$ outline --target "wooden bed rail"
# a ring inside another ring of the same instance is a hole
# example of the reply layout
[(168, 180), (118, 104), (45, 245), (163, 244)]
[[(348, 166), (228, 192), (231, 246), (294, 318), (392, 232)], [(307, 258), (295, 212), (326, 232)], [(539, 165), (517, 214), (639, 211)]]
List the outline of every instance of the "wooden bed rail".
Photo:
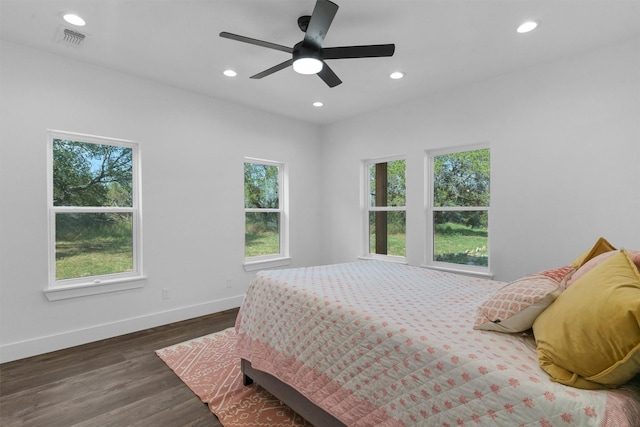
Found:
[(288, 406), (294, 411), (316, 427), (347, 427), (343, 423), (325, 411), (314, 404), (296, 390), (273, 376), (267, 373), (254, 369), (249, 361), (241, 358), (241, 367), (243, 375), (243, 385), (249, 385), (255, 382), (268, 391)]

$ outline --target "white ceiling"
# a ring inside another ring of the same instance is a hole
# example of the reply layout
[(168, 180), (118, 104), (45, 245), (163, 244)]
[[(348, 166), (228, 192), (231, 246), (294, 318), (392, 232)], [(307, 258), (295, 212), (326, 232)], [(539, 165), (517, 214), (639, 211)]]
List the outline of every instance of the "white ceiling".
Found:
[[(218, 37), (222, 30), (291, 47), (304, 37), (297, 25), (297, 17), (312, 13), (316, 0), (0, 0), (0, 26), (2, 39), (114, 69), (206, 95), (314, 123), (328, 123), (468, 83), (486, 79), (539, 63), (603, 46), (640, 35), (640, 0), (334, 0), (340, 7), (324, 42), (325, 47), (353, 45), (396, 43), (395, 55), (390, 58), (346, 59), (327, 61), (344, 83), (331, 89), (316, 76), (297, 75), (290, 67), (260, 80), (251, 80), (250, 76), (288, 59), (289, 54)], [(76, 29), (87, 36), (78, 48), (55, 41), (61, 27), (75, 28), (61, 20), (62, 12), (74, 12), (86, 19), (87, 25)], [(515, 28), (526, 19), (538, 19), (542, 24), (530, 34), (517, 34)], [(395, 70), (405, 71), (407, 77), (397, 81), (387, 76)], [(224, 77), (221, 71), (231, 67), (239, 73), (235, 78)], [(324, 102), (325, 107), (315, 108), (310, 104), (317, 100)]]

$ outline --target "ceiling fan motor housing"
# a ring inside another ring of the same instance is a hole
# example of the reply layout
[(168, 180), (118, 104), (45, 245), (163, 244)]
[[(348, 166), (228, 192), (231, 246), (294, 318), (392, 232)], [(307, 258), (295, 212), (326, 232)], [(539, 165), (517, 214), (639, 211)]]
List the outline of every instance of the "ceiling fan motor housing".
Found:
[(293, 61), (302, 58), (312, 58), (322, 60), (321, 49), (315, 46), (311, 46), (306, 44), (302, 41), (294, 45), (293, 52)]
[(318, 74), (324, 67), (324, 65), (321, 54), (321, 48), (309, 44), (303, 41), (294, 46), (292, 54), (292, 63), (294, 71), (301, 74)]

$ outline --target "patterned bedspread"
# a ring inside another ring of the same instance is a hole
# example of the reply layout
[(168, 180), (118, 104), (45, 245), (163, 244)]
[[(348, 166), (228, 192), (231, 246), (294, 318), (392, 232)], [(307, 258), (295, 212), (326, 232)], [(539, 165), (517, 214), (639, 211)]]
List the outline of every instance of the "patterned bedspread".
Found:
[(250, 286), (236, 324), (238, 336), (237, 353), (258, 368), (291, 385), (316, 404), (350, 426), (596, 426), (617, 427), (634, 425), (624, 415), (638, 401), (623, 391), (591, 391), (572, 388), (551, 382), (546, 373), (539, 368), (533, 338), (525, 334), (511, 335), (472, 329), (476, 308), (503, 283), (381, 261), (362, 261), (352, 263), (259, 272)]

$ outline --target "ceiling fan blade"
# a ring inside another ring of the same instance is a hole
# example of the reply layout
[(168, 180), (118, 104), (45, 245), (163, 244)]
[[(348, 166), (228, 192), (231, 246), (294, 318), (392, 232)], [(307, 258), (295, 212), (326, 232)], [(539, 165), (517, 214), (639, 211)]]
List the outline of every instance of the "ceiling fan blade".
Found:
[(218, 35), (221, 37), (230, 39), (255, 45), (259, 46), (273, 49), (278, 50), (289, 53), (293, 53), (293, 48), (281, 45), (260, 40), (247, 37), (226, 32), (222, 32)]
[(281, 70), (293, 64), (293, 59), (289, 59), (289, 60), (274, 66), (262, 72), (257, 74), (250, 77), (252, 79), (260, 79)]
[(323, 63), (323, 67), (321, 71), (316, 74), (330, 87), (334, 87), (342, 83), (340, 79), (326, 63)]
[(307, 44), (319, 48), (321, 47), (325, 37), (338, 9), (338, 5), (328, 0), (317, 0), (316, 4), (313, 11), (305, 34), (304, 41)]
[(339, 47), (323, 48), (322, 53), (322, 58), (326, 60), (331, 59), (359, 58), (372, 57), (388, 57), (393, 56), (395, 49), (395, 44), (384, 44), (382, 45), (374, 45), (352, 46)]

